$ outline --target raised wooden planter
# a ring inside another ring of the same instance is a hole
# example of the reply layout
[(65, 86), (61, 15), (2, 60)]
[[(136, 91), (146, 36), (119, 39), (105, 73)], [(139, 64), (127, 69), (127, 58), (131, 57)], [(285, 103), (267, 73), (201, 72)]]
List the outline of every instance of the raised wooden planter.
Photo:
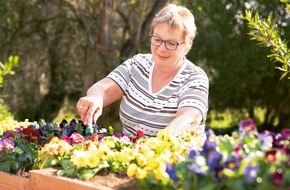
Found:
[(65, 190), (112, 190), (112, 188), (109, 188), (101, 185), (93, 184), (76, 179), (74, 179), (63, 177), (55, 176), (56, 169), (48, 168), (50, 169), (36, 170), (31, 170), (29, 176), (29, 178), (30, 190), (60, 190), (58, 189)]
[(29, 190), (29, 179), (27, 178), (15, 175), (3, 172), (0, 172), (0, 190)]
[(51, 168), (40, 170), (33, 170), (29, 171), (29, 178), (15, 175), (3, 172), (0, 172), (0, 190), (60, 190), (58, 189), (65, 190), (138, 190), (137, 183), (135, 179), (122, 176), (118, 176), (114, 174), (102, 175), (96, 175), (91, 181), (87, 182), (78, 179), (74, 179), (65, 177), (60, 177), (55, 175), (57, 169)]

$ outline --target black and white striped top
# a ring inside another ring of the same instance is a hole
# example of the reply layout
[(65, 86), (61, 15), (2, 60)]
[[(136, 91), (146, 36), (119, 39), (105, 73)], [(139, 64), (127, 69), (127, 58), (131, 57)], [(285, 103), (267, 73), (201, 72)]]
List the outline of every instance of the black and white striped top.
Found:
[(151, 54), (137, 54), (120, 65), (110, 73), (107, 77), (115, 81), (120, 87), (124, 93), (120, 106), (120, 119), (123, 125), (123, 133), (135, 135), (137, 130), (143, 131), (146, 136), (155, 136), (160, 129), (163, 129), (175, 118), (177, 110), (183, 107), (194, 107), (200, 110), (203, 115), (203, 122), (195, 129), (202, 139), (205, 137), (204, 131), (205, 129), (205, 120), (208, 108), (208, 78), (206, 74), (203, 70), (186, 59), (181, 69), (171, 82), (157, 93), (152, 93), (151, 88), (151, 80), (154, 62)]

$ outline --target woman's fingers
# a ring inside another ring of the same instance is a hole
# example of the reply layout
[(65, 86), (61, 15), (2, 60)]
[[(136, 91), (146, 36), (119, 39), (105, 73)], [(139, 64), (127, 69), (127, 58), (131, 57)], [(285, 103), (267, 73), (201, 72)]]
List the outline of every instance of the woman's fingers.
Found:
[(102, 112), (102, 107), (99, 107), (95, 112), (93, 115), (93, 119), (92, 117), (93, 121), (93, 124), (96, 124), (99, 117), (101, 116)]
[(93, 116), (96, 111), (96, 109), (97, 109), (95, 105), (94, 104), (90, 106), (87, 111), (85, 115), (85, 120), (84, 120), (86, 125), (92, 126), (93, 122)]
[(77, 104), (77, 110), (81, 118), (81, 119), (85, 125), (91, 125), (96, 123), (96, 121), (102, 113), (102, 109), (101, 105), (98, 105), (98, 102), (96, 98), (87, 96), (87, 97), (81, 97)]

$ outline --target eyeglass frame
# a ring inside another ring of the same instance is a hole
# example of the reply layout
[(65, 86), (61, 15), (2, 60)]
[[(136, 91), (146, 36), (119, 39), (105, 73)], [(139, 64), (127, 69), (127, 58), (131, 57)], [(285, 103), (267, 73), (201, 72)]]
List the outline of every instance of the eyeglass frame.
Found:
[[(166, 49), (174, 51), (175, 50), (179, 47), (179, 45), (183, 44), (186, 42), (181, 42), (181, 43), (171, 40), (164, 40), (161, 38), (157, 36), (151, 35), (149, 35), (150, 41), (151, 44), (158, 47), (162, 45), (162, 43), (164, 43), (166, 48)], [(168, 48), (166, 44), (168, 43), (166, 42), (171, 42), (176, 43), (176, 45), (175, 49), (172, 49)], [(159, 45), (153, 44), (151, 39), (153, 38), (151, 37), (159, 38), (161, 43)]]

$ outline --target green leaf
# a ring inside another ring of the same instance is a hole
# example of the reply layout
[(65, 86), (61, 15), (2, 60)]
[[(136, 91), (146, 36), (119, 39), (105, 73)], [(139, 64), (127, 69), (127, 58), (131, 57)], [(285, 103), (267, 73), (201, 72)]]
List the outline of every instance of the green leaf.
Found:
[(284, 184), (285, 182), (284, 186), (286, 187), (290, 187), (290, 168), (288, 168), (285, 173), (284, 176), (285, 181)]
[(65, 175), (71, 177), (76, 177), (78, 174), (77, 170), (73, 167), (66, 167), (68, 168), (64, 168)]
[(20, 148), (17, 146), (14, 148), (14, 152), (15, 152), (20, 155), (24, 153), (24, 151)]
[(198, 190), (219, 190), (220, 188), (219, 189), (220, 184), (216, 183), (211, 183), (213, 182), (206, 184), (198, 188)]
[(84, 168), (86, 169), (82, 169), (77, 175), (79, 179), (86, 181), (90, 180), (95, 175), (97, 171), (93, 171), (95, 170)]
[(284, 72), (279, 79), (280, 80), (281, 80), (285, 77), (287, 76), (288, 72)]
[(15, 161), (11, 161), (10, 163), (11, 167), (12, 170), (17, 171), (19, 170), (20, 166), (19, 162)]
[(0, 165), (0, 171), (2, 171), (8, 173), (10, 172), (11, 166), (9, 162), (1, 162)]
[(0, 157), (0, 162), (10, 161), (11, 160), (15, 160), (16, 159), (16, 155), (14, 153), (12, 154), (2, 154)]
[(46, 158), (39, 167), (39, 169), (41, 169), (51, 167), (56, 165), (55, 162), (55, 158), (51, 156), (47, 156)]
[(109, 126), (108, 131), (109, 135), (113, 135), (114, 131), (112, 126)]
[(222, 151), (226, 151), (227, 153), (231, 153), (233, 150), (233, 145), (229, 140), (222, 138), (221, 140), (220, 138), (219, 146), (221, 150)]

